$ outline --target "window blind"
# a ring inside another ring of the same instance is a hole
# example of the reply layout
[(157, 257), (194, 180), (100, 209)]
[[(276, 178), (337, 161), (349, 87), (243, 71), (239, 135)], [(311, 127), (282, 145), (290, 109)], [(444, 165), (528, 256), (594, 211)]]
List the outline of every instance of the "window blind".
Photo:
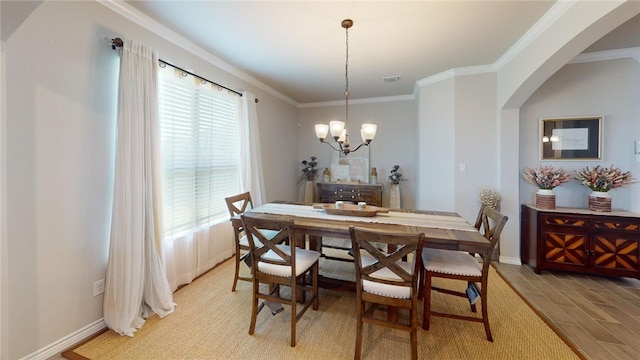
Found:
[(211, 224), (215, 220), (228, 217), (228, 213), (224, 198), (240, 192), (240, 100), (238, 96), (225, 90), (220, 90), (209, 83), (203, 84), (201, 80), (190, 76), (185, 77), (173, 68), (166, 67), (159, 70), (159, 112), (161, 127), (161, 141), (163, 172), (163, 216), (165, 238), (177, 237)]

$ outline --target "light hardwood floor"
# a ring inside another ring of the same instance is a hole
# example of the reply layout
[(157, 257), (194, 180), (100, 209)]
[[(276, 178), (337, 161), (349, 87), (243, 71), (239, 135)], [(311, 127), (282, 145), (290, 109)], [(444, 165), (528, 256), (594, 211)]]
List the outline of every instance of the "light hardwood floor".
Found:
[(527, 265), (520, 266), (494, 263), (499, 272), (541, 313), (549, 319), (583, 354), (588, 359), (626, 360), (627, 359), (640, 359), (640, 279), (592, 276), (556, 271), (544, 271), (538, 275)]

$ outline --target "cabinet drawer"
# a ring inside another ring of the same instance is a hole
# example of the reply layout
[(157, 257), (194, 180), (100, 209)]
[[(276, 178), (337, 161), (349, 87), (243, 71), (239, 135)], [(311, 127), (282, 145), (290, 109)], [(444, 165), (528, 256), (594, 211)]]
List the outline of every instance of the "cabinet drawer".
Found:
[(542, 226), (560, 226), (580, 228), (587, 228), (587, 222), (584, 217), (580, 217), (570, 216), (559, 214), (555, 214), (551, 215), (546, 215), (542, 216)]
[(335, 200), (336, 198), (335, 189), (333, 186), (329, 186), (322, 184), (318, 184), (317, 187), (317, 193), (318, 201), (322, 203), (331, 203), (337, 201)]
[(366, 202), (367, 204), (381, 206), (381, 192), (379, 188), (361, 188), (359, 194), (358, 201)]
[(359, 197), (359, 192), (356, 188), (350, 187), (337, 187), (336, 198), (338, 200), (346, 201), (357, 202)]
[(632, 221), (621, 219), (614, 219), (610, 218), (601, 220), (597, 219), (593, 221), (593, 225), (594, 229), (618, 230), (633, 233), (640, 233), (640, 222), (636, 221)]

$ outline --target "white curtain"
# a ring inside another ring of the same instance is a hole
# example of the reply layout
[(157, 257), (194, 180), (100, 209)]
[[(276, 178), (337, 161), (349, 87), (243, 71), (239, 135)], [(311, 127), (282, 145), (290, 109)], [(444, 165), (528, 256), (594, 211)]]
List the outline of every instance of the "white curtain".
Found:
[[(240, 192), (240, 129), (242, 106), (240, 97), (202, 79), (187, 74), (181, 70), (168, 66), (159, 70), (161, 132), (163, 141), (163, 150), (165, 230), (162, 249), (166, 260), (167, 277), (172, 290), (176, 290), (180, 285), (191, 283), (194, 279), (232, 256), (235, 248), (233, 229), (230, 224), (224, 197)], [(210, 172), (200, 171), (205, 165), (220, 168)]]
[(265, 191), (263, 179), (263, 172), (257, 113), (257, 108), (254, 94), (244, 91), (242, 99), (241, 136), (239, 137), (245, 141), (241, 141), (241, 183), (244, 191), (250, 191), (254, 207), (261, 205), (266, 201), (265, 196)]
[(160, 251), (160, 245), (162, 231), (161, 176), (159, 153), (160, 144), (158, 116), (157, 74), (158, 62), (157, 55), (146, 46), (127, 40), (124, 44), (121, 57), (119, 84), (115, 177), (109, 257), (104, 298), (104, 318), (108, 327), (120, 334), (130, 336), (144, 324), (146, 318), (156, 312), (161, 318), (176, 310)]

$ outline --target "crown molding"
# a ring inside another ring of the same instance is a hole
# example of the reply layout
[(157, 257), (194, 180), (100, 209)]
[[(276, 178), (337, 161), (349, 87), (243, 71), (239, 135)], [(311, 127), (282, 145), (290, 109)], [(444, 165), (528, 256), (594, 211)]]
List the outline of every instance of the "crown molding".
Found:
[(494, 63), (495, 68), (499, 70), (515, 58), (520, 53), (525, 49), (536, 39), (543, 33), (568, 10), (575, 5), (575, 1), (556, 1), (552, 7), (520, 38)]
[[(260, 81), (234, 66), (226, 62), (198, 46), (188, 39), (178, 34), (169, 28), (122, 1), (116, 0), (95, 0), (99, 3), (122, 16), (193, 54), (221, 69), (254, 86), (280, 99), (293, 106), (299, 106), (297, 102)], [(244, 90), (240, 89), (237, 91), (241, 92)]]
[(458, 68), (451, 69), (434, 75), (417, 81), (416, 83), (418, 87), (421, 87), (436, 83), (447, 79), (454, 78), (460, 76), (464, 76), (480, 74), (495, 72), (497, 71), (495, 65), (481, 65), (477, 66), (474, 66)]
[(583, 63), (601, 61), (612, 60), (624, 58), (632, 58), (638, 62), (640, 62), (640, 47), (635, 47), (633, 48), (628, 48), (611, 50), (594, 52), (587, 53), (583, 53), (578, 55), (567, 64)]

